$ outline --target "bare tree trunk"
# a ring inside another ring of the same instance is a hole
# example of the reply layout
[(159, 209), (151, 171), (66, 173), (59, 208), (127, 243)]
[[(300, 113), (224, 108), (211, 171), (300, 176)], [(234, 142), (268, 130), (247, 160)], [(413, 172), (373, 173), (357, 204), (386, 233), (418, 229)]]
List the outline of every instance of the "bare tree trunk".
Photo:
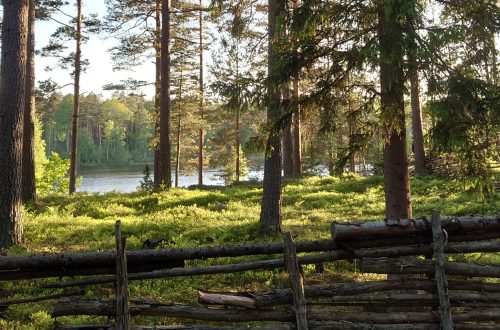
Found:
[(236, 80), (238, 92), (237, 96), (238, 100), (237, 99), (236, 120), (236, 133), (235, 131), (236, 137), (236, 160), (235, 177), (235, 181), (238, 182), (240, 181), (240, 161), (241, 163), (240, 156), (240, 150), (241, 146), (240, 139), (240, 115), (241, 103), (240, 105), (241, 100), (239, 86), (240, 73), (239, 72), (240, 68), (239, 55), (239, 41), (236, 46), (237, 50), (236, 51), (237, 55), (236, 62)]
[(411, 45), (408, 55), (410, 66), (410, 82), (411, 104), (412, 127), (413, 137), (413, 149), (415, 161), (415, 176), (421, 176), (429, 174), (426, 167), (425, 159), (424, 140), (422, 122), (422, 115), (420, 105), (420, 96), (418, 70), (418, 66), (415, 51), (416, 53), (416, 45)]
[(402, 28), (398, 19), (401, 9), (400, 1), (391, 1), (385, 0), (379, 5), (378, 12), (379, 20), (378, 29), (380, 49), (380, 60), (381, 107), (382, 117), (385, 121), (385, 130), (387, 134), (384, 150), (384, 183), (386, 210), (386, 219), (411, 218), (412, 214), (411, 198), (408, 169), (404, 104), (403, 46)]
[(80, 84), (81, 62), (81, 46), (82, 8), (82, 0), (77, 0), (76, 36), (76, 47), (74, 67), (74, 87), (73, 110), (72, 122), (71, 141), (70, 166), (70, 174), (69, 193), (71, 194), (76, 191), (77, 159), (78, 124), (79, 119), (80, 95)]
[(181, 138), (181, 120), (182, 118), (181, 113), (182, 109), (182, 105), (180, 102), (182, 102), (183, 75), (182, 64), (181, 64), (179, 93), (179, 108), (177, 128), (177, 137), (176, 154), (175, 177), (175, 188), (179, 188), (179, 184), (180, 162), (180, 156), (181, 152), (180, 148)]
[[(279, 127), (275, 127), (270, 130), (266, 151), (266, 155), (264, 169), (263, 196), (260, 219), (261, 231), (266, 234), (276, 234), (281, 231), (281, 223), (282, 219), (281, 210), (282, 195), (281, 188), (281, 130)], [(280, 96), (279, 85), (276, 81), (276, 66), (277, 56), (274, 44), (275, 40), (278, 35), (277, 30), (277, 16), (282, 11), (278, 6), (278, 0), (268, 0), (268, 7), (268, 99), (267, 120), (269, 124), (274, 125), (280, 117), (281, 113)]]
[(240, 156), (241, 143), (240, 140), (240, 108), (238, 104), (238, 108), (236, 110), (236, 178), (235, 178), (237, 183), (238, 181), (239, 183), (241, 174), (240, 163), (241, 163)]
[(25, 102), (24, 119), (23, 146), (22, 169), (22, 198), (24, 202), (36, 201), (35, 165), (34, 121), (35, 111), (35, 24), (35, 5), (34, 0), (29, 0), (28, 33), (27, 61), (26, 76)]
[[(199, 106), (200, 116), (203, 121), (204, 113), (204, 77), (203, 70), (204, 66), (203, 61), (203, 21), (202, 0), (200, 0), (199, 3), (200, 8), (199, 17), (199, 59), (200, 63), (199, 82), (199, 94), (200, 92)], [(204, 149), (203, 151), (204, 143), (204, 132), (203, 123), (202, 124), (199, 129), (198, 162), (198, 185), (201, 186), (203, 185), (204, 173), (203, 174), (204, 164)]]
[[(161, 0), (156, 0), (155, 27), (155, 42), (154, 46), (155, 50), (155, 96), (154, 100), (155, 104), (155, 136), (158, 136), (160, 132), (160, 103), (161, 85), (161, 15)], [(159, 190), (161, 182), (159, 174), (160, 173), (159, 162), (160, 155), (159, 152), (159, 142), (156, 142), (154, 146), (154, 163), (153, 167), (154, 183), (155, 190)]]
[(161, 87), (160, 100), (161, 104), (160, 111), (160, 136), (159, 159), (159, 174), (158, 176), (160, 184), (167, 188), (171, 188), (171, 162), (170, 127), (170, 44), (170, 20), (171, 0), (162, 0), (162, 31), (161, 54)]
[[(282, 137), (283, 153), (283, 173), (285, 177), (293, 177), (293, 159), (294, 161), (293, 152), (293, 147), (292, 124), (292, 118), (290, 117), (285, 120), (284, 124)], [(289, 102), (288, 101), (290, 98), (290, 92), (288, 87), (284, 87), (283, 94), (282, 92), (283, 97), (283, 101)]]
[[(302, 175), (302, 152), (301, 121), (301, 111), (299, 103), (298, 104), (299, 98), (299, 68), (296, 68), (293, 78), (293, 93), (292, 97), (293, 111), (294, 112), (293, 119), (293, 176), (298, 177)], [(297, 9), (299, 4), (299, 0), (293, 0), (293, 10)]]
[(28, 24), (28, 0), (3, 0), (3, 7), (2, 44), (1, 57), (0, 76), (3, 82), (9, 82), (0, 84), (0, 141), (0, 247), (5, 248), (21, 243), (23, 235), (21, 201), (21, 193), (22, 181), (21, 177), (23, 130), (23, 117), (25, 106), (26, 70), (27, 62)]

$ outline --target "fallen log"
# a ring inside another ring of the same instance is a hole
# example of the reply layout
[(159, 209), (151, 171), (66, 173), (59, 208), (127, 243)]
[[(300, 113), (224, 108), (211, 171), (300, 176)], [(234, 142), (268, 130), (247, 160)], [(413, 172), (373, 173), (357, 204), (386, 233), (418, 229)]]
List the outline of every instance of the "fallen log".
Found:
[[(331, 261), (339, 260), (369, 258), (409, 256), (410, 255), (423, 255), (432, 254), (433, 246), (410, 245), (412, 246), (395, 246), (379, 248), (371, 248), (352, 250), (340, 250), (311, 256), (301, 257), (298, 260), (299, 264), (314, 264)], [(259, 269), (269, 269), (280, 268), (284, 266), (284, 259), (269, 260), (236, 264), (185, 268), (160, 270), (136, 274), (129, 274), (129, 280), (139, 280), (180, 276), (186, 276), (231, 273)], [(500, 242), (495, 241), (493, 242), (472, 242), (450, 243), (445, 247), (445, 252), (450, 254), (457, 253), (488, 252), (500, 252)], [(45, 287), (57, 288), (97, 284), (110, 283), (114, 281), (115, 277), (105, 277), (103, 278), (57, 284), (46, 285)], [(44, 273), (30, 272), (22, 274), (28, 278), (51, 277), (50, 274)], [(0, 272), (0, 280), (15, 280), (18, 273), (6, 273)], [(76, 274), (72, 273), (71, 275), (85, 275), (86, 269), (79, 269), (80, 274)], [(53, 276), (65, 276), (60, 275), (55, 271)]]
[[(412, 235), (419, 234), (432, 234), (432, 222), (425, 218), (419, 218), (417, 219), (402, 219), (386, 220), (383, 222), (377, 221), (353, 223), (343, 223), (333, 222), (331, 226), (332, 237), (337, 240), (384, 237)], [(468, 217), (442, 217), (442, 228), (450, 235), (455, 235), (476, 234), (496, 232), (500, 231), (500, 216), (470, 216)]]
[[(435, 270), (433, 260), (403, 260), (395, 258), (363, 258), (361, 265), (361, 271), (367, 273), (390, 274), (433, 274)], [(491, 277), (500, 278), (500, 266), (483, 264), (458, 262), (444, 262), (444, 268), (447, 275), (460, 275), (474, 277)]]
[[(173, 317), (209, 321), (232, 322), (253, 322), (262, 321), (295, 322), (295, 314), (288, 310), (258, 310), (217, 309), (198, 307), (198, 306), (132, 301), (130, 310), (132, 315)], [(433, 313), (354, 313), (310, 311), (308, 320), (318, 321), (336, 321), (341, 320), (349, 322), (358, 322), (388, 324), (412, 322), (439, 323), (439, 317)], [(76, 315), (109, 316), (114, 315), (115, 301), (103, 301), (80, 298), (62, 298), (57, 304), (52, 313), (53, 317)], [(453, 320), (458, 322), (485, 321), (500, 321), (500, 309), (460, 313), (453, 313)]]
[[(320, 285), (304, 286), (304, 292), (307, 299), (338, 296), (350, 296), (360, 294), (397, 290), (408, 290), (410, 289), (431, 292), (435, 291), (435, 282), (431, 280), (390, 280), (386, 281), (372, 281), (356, 283), (338, 283), (326, 285)], [(237, 292), (233, 293), (225, 292), (214, 292), (198, 290), (198, 302), (206, 304), (221, 304), (230, 306), (257, 309), (271, 306), (289, 304), (293, 301), (291, 288), (283, 288), (260, 293), (252, 292)], [(487, 291), (491, 293), (500, 292), (500, 284), (496, 283), (486, 283), (478, 281), (449, 280), (449, 290)]]

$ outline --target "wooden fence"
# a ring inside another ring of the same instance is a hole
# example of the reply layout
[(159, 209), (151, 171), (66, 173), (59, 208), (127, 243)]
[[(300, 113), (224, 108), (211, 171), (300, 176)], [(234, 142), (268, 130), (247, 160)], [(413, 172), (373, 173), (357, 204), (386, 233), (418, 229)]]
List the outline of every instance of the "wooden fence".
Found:
[[(137, 315), (171, 317), (175, 318), (248, 325), (262, 329), (500, 329), (500, 284), (493, 279), (500, 278), (500, 266), (465, 262), (448, 261), (445, 255), (472, 253), (500, 252), (500, 217), (446, 217), (442, 219), (436, 211), (431, 219), (397, 220), (381, 222), (347, 223), (332, 223), (332, 239), (293, 243), (290, 233), (285, 233), (283, 243), (264, 243), (247, 245), (181, 249), (125, 251), (126, 240), (121, 233), (121, 223), (117, 222), (115, 230), (117, 252), (80, 253), (18, 257), (0, 257), (0, 280), (82, 275), (101, 275), (79, 280), (45, 283), (44, 288), (71, 288), (106, 283), (116, 283), (116, 300), (96, 300), (83, 297), (76, 292), (68, 292), (62, 297), (55, 295), (15, 301), (0, 302), (0, 306), (46, 299), (59, 299), (52, 313), (53, 317), (80, 315), (109, 316), (115, 319), (114, 324), (92, 325), (56, 325), (60, 329), (240, 329), (234, 326), (180, 325), (159, 327), (132, 326), (130, 318)], [(128, 282), (146, 279), (228, 273), (271, 268), (285, 268), (289, 276), (290, 288), (261, 292), (224, 292), (198, 291), (200, 306), (135, 300), (129, 298)], [(417, 276), (378, 281), (304, 286), (301, 265), (353, 259), (361, 260), (361, 272), (399, 275), (412, 274)], [(283, 253), (283, 258), (252, 262), (194, 267), (180, 267), (188, 260), (255, 255), (270, 255)], [(412, 306), (412, 310), (401, 310), (400, 306)], [(253, 326), (260, 321), (265, 321), (266, 326)]]

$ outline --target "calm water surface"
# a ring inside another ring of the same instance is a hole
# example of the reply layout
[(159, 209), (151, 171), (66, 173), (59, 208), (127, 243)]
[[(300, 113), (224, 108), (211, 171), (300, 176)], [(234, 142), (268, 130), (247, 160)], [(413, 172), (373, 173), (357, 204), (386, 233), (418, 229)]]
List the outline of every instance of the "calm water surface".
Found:
[[(123, 192), (135, 192), (143, 179), (143, 173), (144, 165), (139, 166), (106, 166), (84, 167), (80, 169), (78, 175), (82, 177), (82, 183), (77, 189), (78, 192), (103, 193), (114, 191)], [(218, 176), (221, 172), (218, 170), (205, 170), (204, 184), (209, 185), (224, 185), (224, 181)], [(198, 184), (198, 178), (196, 173), (192, 175), (180, 175), (179, 182), (180, 187), (186, 187)], [(262, 179), (262, 171), (250, 171), (246, 178), (258, 179)], [(174, 172), (171, 178), (175, 178)], [(150, 177), (153, 178), (153, 172)]]

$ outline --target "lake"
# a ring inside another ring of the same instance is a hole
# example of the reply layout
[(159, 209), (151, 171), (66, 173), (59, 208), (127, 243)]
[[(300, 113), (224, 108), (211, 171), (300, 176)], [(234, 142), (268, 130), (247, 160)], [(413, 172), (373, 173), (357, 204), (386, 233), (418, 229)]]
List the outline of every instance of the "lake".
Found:
[[(103, 193), (114, 191), (123, 192), (135, 192), (143, 179), (143, 173), (144, 165), (133, 166), (127, 165), (125, 166), (101, 166), (83, 167), (79, 169), (78, 176), (82, 177), (82, 183), (77, 189), (78, 192)], [(216, 185), (223, 186), (224, 182), (221, 178), (217, 176), (222, 171), (214, 169), (205, 170), (204, 185)], [(179, 175), (179, 187), (186, 187), (198, 184), (198, 178), (197, 173), (190, 175)], [(262, 180), (263, 171), (251, 171), (244, 179), (253, 179)], [(174, 172), (172, 172), (172, 179), (175, 178)], [(150, 177), (153, 178), (153, 172)]]

